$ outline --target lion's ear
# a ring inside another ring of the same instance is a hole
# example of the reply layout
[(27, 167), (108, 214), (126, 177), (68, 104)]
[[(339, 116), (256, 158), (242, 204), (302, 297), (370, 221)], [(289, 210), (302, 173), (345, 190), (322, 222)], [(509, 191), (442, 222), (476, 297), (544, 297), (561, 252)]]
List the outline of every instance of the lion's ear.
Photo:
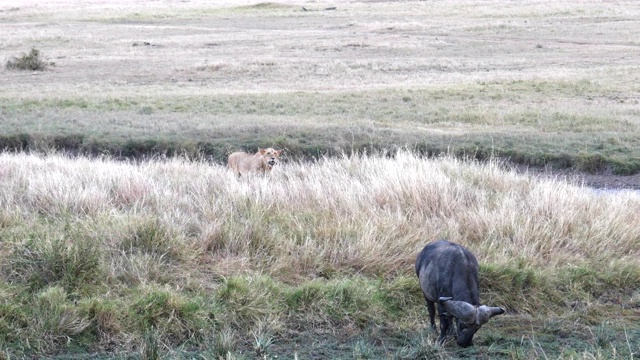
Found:
[(259, 148), (259, 150), (258, 150), (261, 155), (264, 155), (266, 151), (266, 149)]
[(283, 150), (276, 150), (276, 153), (279, 157), (280, 155), (281, 154)]

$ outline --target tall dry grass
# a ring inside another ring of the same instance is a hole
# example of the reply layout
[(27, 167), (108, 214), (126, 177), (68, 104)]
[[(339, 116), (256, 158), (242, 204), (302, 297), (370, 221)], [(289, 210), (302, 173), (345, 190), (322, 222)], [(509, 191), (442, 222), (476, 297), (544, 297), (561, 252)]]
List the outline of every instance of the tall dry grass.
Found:
[[(351, 329), (370, 322), (392, 322), (399, 328), (420, 328), (423, 306), (413, 268), (415, 256), (427, 242), (443, 237), (462, 244), (475, 252), (481, 264), (482, 301), (506, 307), (510, 313), (580, 316), (596, 323), (607, 317), (610, 303), (623, 304), (622, 313), (639, 305), (640, 257), (640, 195), (636, 192), (600, 193), (577, 184), (519, 174), (498, 162), (478, 163), (449, 158), (425, 159), (403, 150), (394, 157), (371, 155), (324, 159), (315, 163), (284, 163), (267, 176), (236, 177), (222, 166), (176, 158), (136, 163), (49, 155), (0, 154), (0, 268), (4, 283), (0, 298), (11, 318), (0, 318), (0, 327), (14, 329), (2, 340), (9, 343), (29, 340), (32, 348), (47, 351), (64, 348), (66, 339), (86, 339), (108, 347), (111, 342), (130, 349), (157, 330), (159, 343), (172, 345), (201, 341), (211, 329), (214, 343), (225, 334), (250, 334), (263, 352), (288, 326), (333, 327), (336, 321)], [(42, 318), (37, 327), (23, 326), (31, 316)]]
[[(313, 164), (285, 164), (267, 177), (236, 178), (223, 167), (184, 159), (161, 160), (139, 163), (19, 154), (1, 156), (2, 182), (1, 197), (3, 230), (28, 232), (62, 222), (70, 224), (59, 233), (82, 232), (89, 234), (106, 247), (159, 247), (158, 252), (166, 256), (176, 247), (176, 260), (198, 263), (197, 256), (211, 256), (226, 264), (234, 263), (245, 270), (257, 270), (283, 278), (314, 278), (326, 270), (388, 276), (399, 273), (410, 273), (414, 256), (427, 241), (445, 237), (474, 249), (484, 263), (508, 264), (522, 258), (533, 267), (552, 268), (606, 261), (638, 265), (640, 205), (637, 193), (625, 192), (603, 195), (580, 185), (517, 174), (496, 162), (481, 165), (446, 157), (427, 161), (404, 151), (393, 158), (381, 156), (357, 156), (323, 160)], [(144, 232), (146, 227), (157, 233), (150, 244), (133, 244), (137, 232)], [(219, 262), (217, 271), (226, 272)]]

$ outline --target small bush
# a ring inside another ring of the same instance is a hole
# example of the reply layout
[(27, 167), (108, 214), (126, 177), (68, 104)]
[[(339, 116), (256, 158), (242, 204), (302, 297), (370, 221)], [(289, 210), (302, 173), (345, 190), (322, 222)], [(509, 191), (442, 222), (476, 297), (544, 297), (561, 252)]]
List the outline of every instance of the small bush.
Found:
[(20, 58), (14, 57), (6, 62), (6, 69), (11, 70), (44, 71), (50, 66), (56, 65), (52, 62), (48, 62), (43, 59), (39, 50), (32, 48), (29, 54), (23, 53)]
[(592, 174), (597, 173), (604, 169), (609, 161), (604, 157), (600, 154), (579, 154), (576, 158), (574, 167), (579, 170)]
[(23, 133), (12, 135), (0, 135), (0, 149), (6, 151), (6, 150), (15, 152), (28, 151), (32, 142), (32, 138), (29, 134)]

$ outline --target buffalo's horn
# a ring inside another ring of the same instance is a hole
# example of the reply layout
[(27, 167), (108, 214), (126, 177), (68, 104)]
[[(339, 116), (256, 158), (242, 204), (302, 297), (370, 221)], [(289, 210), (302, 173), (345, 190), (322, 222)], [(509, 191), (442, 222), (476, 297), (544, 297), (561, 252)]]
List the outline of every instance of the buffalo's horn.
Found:
[(478, 310), (476, 322), (480, 325), (482, 325), (487, 322), (488, 322), (491, 317), (502, 314), (506, 311), (503, 308), (499, 307), (491, 307), (483, 305), (482, 305), (478, 307)]
[(459, 301), (451, 300), (451, 297), (440, 297), (439, 299), (440, 303), (444, 306), (445, 310), (452, 316), (456, 318), (466, 324), (472, 324), (476, 322), (476, 307), (471, 304), (464, 301)]

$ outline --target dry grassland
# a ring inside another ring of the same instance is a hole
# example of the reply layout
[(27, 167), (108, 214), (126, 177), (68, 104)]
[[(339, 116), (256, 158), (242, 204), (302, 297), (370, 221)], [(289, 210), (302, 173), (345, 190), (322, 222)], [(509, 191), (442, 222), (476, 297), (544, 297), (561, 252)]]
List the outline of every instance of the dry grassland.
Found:
[[(640, 46), (635, 38), (640, 10), (634, 1), (600, 2), (411, 1), (407, 2), (284, 2), (273, 3), (184, 1), (126, 2), (60, 2), (43, 3), (35, 2), (4, 3), (0, 10), (1, 50), (7, 59), (35, 47), (56, 64), (50, 71), (31, 73), (0, 70), (0, 111), (3, 134), (33, 136), (32, 148), (52, 137), (77, 136), (50, 144), (95, 153), (136, 155), (135, 151), (122, 150), (128, 141), (150, 153), (166, 150), (204, 151), (221, 162), (226, 152), (240, 147), (252, 149), (266, 142), (288, 148), (290, 153), (309, 155), (405, 145), (433, 154), (449, 150), (485, 157), (492, 153), (526, 164), (543, 165), (548, 163), (590, 171), (629, 174), (640, 170), (639, 71)], [(171, 144), (152, 147), (146, 140)]]
[(541, 81), (575, 83), (592, 80), (599, 86), (619, 88), (621, 99), (637, 100), (637, 44), (632, 36), (636, 28), (639, 9), (630, 2), (580, 4), (539, 2), (527, 4), (495, 1), (373, 2), (346, 2), (333, 11), (302, 11), (301, 6), (314, 10), (320, 10), (332, 4), (285, 2), (280, 6), (235, 6), (238, 2), (230, 2), (225, 6), (203, 1), (175, 2), (86, 2), (75, 4), (72, 12), (67, 4), (39, 4), (4, 7), (2, 15), (5, 32), (3, 50), (16, 53), (30, 46), (37, 47), (56, 60), (58, 71), (32, 76), (3, 72), (8, 81), (4, 90), (7, 95), (30, 97), (31, 86), (40, 85), (53, 96), (114, 97), (203, 96), (222, 93), (276, 93), (298, 91), (365, 91), (379, 89), (466, 86), (480, 82)]
[[(3, 277), (0, 324), (5, 331), (0, 343), (9, 355), (118, 351), (123, 356), (144, 355), (149, 346), (168, 356), (187, 359), (195, 350), (213, 358), (252, 358), (253, 351), (270, 356), (349, 358), (386, 358), (403, 359), (429, 357), (538, 358), (542, 355), (575, 358), (632, 358), (637, 351), (640, 268), (639, 242), (640, 199), (636, 191), (602, 194), (577, 185), (518, 174), (495, 163), (481, 165), (448, 158), (425, 160), (405, 151), (394, 157), (348, 157), (311, 164), (287, 164), (265, 177), (238, 178), (221, 166), (178, 159), (137, 164), (63, 156), (1, 155), (0, 268)], [(482, 301), (505, 307), (509, 313), (480, 330), (475, 347), (464, 351), (451, 344), (441, 347), (433, 343), (436, 334), (426, 331), (426, 310), (412, 266), (416, 255), (428, 240), (445, 237), (465, 245), (476, 253), (481, 263)]]
[[(491, 159), (491, 153), (526, 164), (553, 164), (594, 172), (634, 173), (640, 169), (640, 44), (635, 35), (640, 26), (640, 8), (635, 1), (600, 2), (508, 1), (373, 1), (257, 3), (248, 1), (6, 1), (0, 4), (0, 62), (36, 48), (55, 66), (35, 73), (0, 68), (0, 141), (11, 150), (67, 150), (126, 155), (183, 153), (189, 156), (120, 162), (108, 156), (70, 157), (56, 152), (0, 154), (0, 357), (234, 359), (430, 359), (434, 358), (523, 359), (635, 359), (640, 353), (640, 200), (636, 191), (597, 192), (576, 183), (522, 174), (496, 159), (481, 163), (448, 156), (422, 157), (447, 152)], [(411, 262), (426, 242), (444, 237), (473, 249), (481, 263), (481, 300), (509, 311), (479, 330), (473, 349), (435, 344)], [(219, 164), (229, 150), (274, 145), (293, 155), (319, 155), (318, 162), (298, 162), (293, 156), (267, 177), (237, 178)], [(389, 151), (360, 156), (350, 154), (372, 149)], [(214, 163), (195, 159), (203, 153), (214, 158)]]

